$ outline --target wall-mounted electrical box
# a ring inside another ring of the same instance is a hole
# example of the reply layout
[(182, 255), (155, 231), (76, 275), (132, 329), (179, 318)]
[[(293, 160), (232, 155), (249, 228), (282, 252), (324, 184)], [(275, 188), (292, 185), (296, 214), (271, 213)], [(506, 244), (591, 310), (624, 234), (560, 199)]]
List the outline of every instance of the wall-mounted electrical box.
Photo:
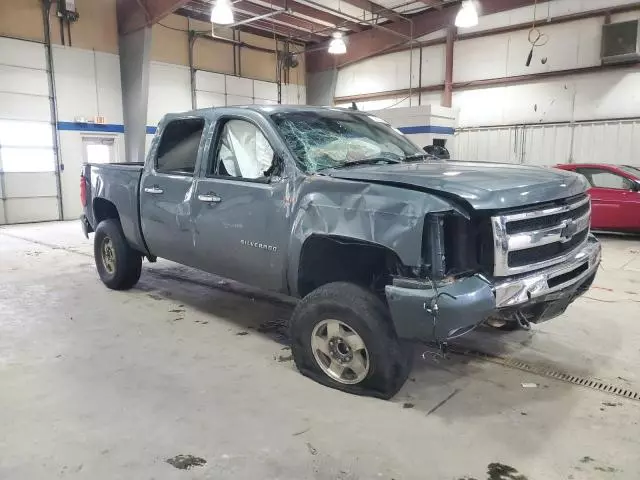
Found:
[(79, 17), (76, 6), (76, 0), (57, 0), (57, 16), (72, 22), (76, 21)]
[(640, 21), (634, 20), (625, 22), (605, 24), (603, 27), (601, 56), (603, 64), (611, 64), (638, 61), (640, 60)]

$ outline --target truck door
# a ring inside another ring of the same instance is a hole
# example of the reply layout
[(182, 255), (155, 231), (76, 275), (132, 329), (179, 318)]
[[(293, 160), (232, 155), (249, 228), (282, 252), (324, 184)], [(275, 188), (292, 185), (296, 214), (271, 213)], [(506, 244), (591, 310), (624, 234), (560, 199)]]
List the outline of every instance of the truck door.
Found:
[(201, 139), (205, 124), (204, 118), (189, 117), (172, 120), (160, 127), (158, 132), (159, 138), (154, 141), (141, 181), (140, 202), (140, 212), (142, 231), (150, 252), (156, 256), (189, 265), (193, 264), (193, 233), (190, 212), (190, 202), (194, 184), (194, 175), (198, 156), (202, 148)]
[(267, 289), (280, 290), (284, 288), (286, 254), (290, 228), (285, 201), (286, 181), (279, 176), (280, 162), (263, 130), (259, 125), (261, 119), (236, 115), (221, 117), (217, 120), (208, 159), (203, 163), (192, 200), (192, 215), (195, 231), (195, 249), (201, 268), (220, 275)]

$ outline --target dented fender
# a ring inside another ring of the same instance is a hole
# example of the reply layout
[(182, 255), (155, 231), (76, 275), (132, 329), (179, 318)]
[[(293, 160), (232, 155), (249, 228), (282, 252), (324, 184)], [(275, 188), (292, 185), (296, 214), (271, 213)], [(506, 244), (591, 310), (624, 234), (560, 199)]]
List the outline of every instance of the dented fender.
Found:
[(297, 296), (299, 264), (304, 243), (311, 235), (321, 235), (346, 238), (375, 244), (387, 248), (395, 253), (403, 264), (409, 266), (417, 266), (421, 264), (422, 246), (422, 237), (425, 215), (429, 213), (450, 211), (455, 208), (446, 200), (424, 192), (391, 186), (353, 181), (336, 180), (329, 177), (315, 176), (308, 177), (301, 184), (297, 193), (298, 203), (292, 223), (288, 253), (287, 280), (291, 294)]

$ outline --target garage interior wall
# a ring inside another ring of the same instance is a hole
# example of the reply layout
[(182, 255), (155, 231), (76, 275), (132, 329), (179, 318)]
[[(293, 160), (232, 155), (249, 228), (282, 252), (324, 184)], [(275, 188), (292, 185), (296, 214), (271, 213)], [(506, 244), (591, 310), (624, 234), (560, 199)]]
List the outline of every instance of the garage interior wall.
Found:
[[(605, 15), (571, 22), (545, 25), (547, 19), (582, 12), (638, 3), (630, 0), (556, 0), (538, 3), (536, 13), (537, 25), (548, 38), (548, 44), (536, 48), (531, 66), (527, 68), (525, 61), (531, 47), (527, 39), (528, 29), (458, 41), (454, 45), (453, 78), (453, 107), (457, 110), (458, 120), (455, 138), (448, 146), (454, 158), (477, 161), (497, 161), (546, 165), (570, 162), (602, 162), (640, 164), (640, 70), (635, 66), (599, 70), (602, 32)], [(422, 47), (422, 66), (418, 48), (375, 57), (339, 69), (335, 93), (336, 105), (347, 106), (351, 104), (345, 97), (386, 92), (397, 92), (357, 103), (360, 109), (370, 110), (441, 103), (445, 72), (445, 44)], [(477, 32), (530, 22), (535, 14), (532, 6), (480, 17), (479, 25), (459, 33)], [(586, 68), (597, 67), (588, 73), (563, 75), (509, 84), (510, 77)], [(639, 9), (611, 15), (611, 22), (640, 19)], [(505, 80), (502, 85), (474, 86), (474, 82), (494, 79)], [(437, 31), (419, 40), (444, 39), (445, 31)], [(409, 86), (416, 90), (418, 86), (434, 88), (408, 96)]]
[[(75, 0), (80, 19), (71, 25), (70, 39), (66, 31), (64, 45), (54, 3), (50, 19), (55, 92), (50, 92), (47, 73), (41, 5), (39, 0), (22, 0), (18, 2), (0, 1), (0, 224), (59, 219), (60, 201), (64, 219), (76, 219), (81, 213), (79, 194), (79, 179), (82, 163), (99, 150), (90, 148), (100, 144), (110, 151), (108, 161), (125, 161), (123, 116), (115, 0)], [(196, 108), (241, 104), (269, 104), (278, 102), (278, 87), (276, 81), (276, 54), (236, 46), (236, 59), (234, 67), (234, 45), (199, 38), (194, 45), (193, 59)], [(211, 33), (211, 25), (172, 14), (153, 26), (147, 125), (147, 145), (164, 113), (191, 110), (192, 104), (188, 29)], [(299, 67), (291, 71), (289, 84), (282, 84), (281, 103), (306, 104), (305, 69), (302, 54)], [(274, 51), (275, 40), (241, 32), (240, 41)], [(56, 169), (53, 141), (56, 133), (59, 143), (61, 197), (59, 201), (56, 184)], [(50, 102), (55, 97), (58, 119), (56, 131), (52, 130)], [(231, 39), (232, 32), (216, 31), (216, 35)], [(104, 118), (104, 126), (92, 123), (98, 115)], [(91, 157), (92, 161), (103, 161), (101, 157)]]

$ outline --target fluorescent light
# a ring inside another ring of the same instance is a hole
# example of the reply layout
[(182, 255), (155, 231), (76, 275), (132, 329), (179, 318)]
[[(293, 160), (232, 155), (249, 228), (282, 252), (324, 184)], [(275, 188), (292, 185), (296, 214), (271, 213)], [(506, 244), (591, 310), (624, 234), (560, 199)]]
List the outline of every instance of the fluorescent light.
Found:
[(329, 44), (328, 53), (336, 55), (345, 54), (346, 52), (346, 45), (343, 38), (342, 33), (338, 32), (333, 33), (333, 38)]
[(234, 24), (234, 16), (232, 11), (231, 6), (230, 0), (217, 0), (212, 10), (211, 15), (211, 22), (216, 24), (225, 25)]
[(478, 25), (478, 13), (475, 5), (473, 0), (464, 0), (462, 5), (455, 19), (455, 26), (462, 28), (467, 28), (472, 27)]

